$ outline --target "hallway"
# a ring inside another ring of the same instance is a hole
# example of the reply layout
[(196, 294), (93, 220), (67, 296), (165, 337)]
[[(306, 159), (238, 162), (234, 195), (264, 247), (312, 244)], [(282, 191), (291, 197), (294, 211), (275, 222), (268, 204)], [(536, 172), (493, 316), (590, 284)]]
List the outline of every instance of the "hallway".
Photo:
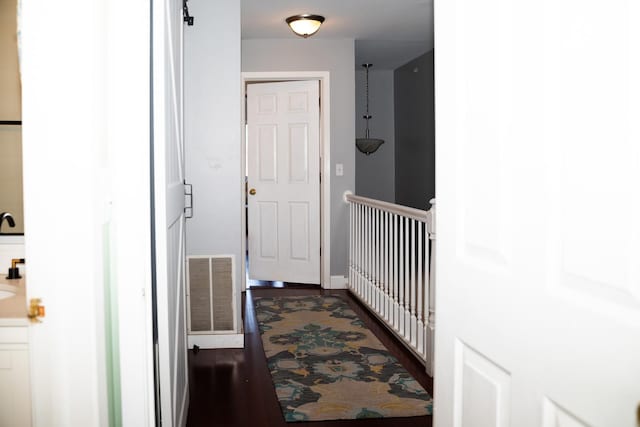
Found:
[(433, 394), (433, 384), (431, 378), (426, 375), (423, 365), (406, 349), (346, 291), (324, 291), (314, 286), (285, 284), (279, 287), (254, 286), (246, 292), (247, 297), (244, 302), (245, 349), (200, 350), (197, 354), (189, 350), (190, 404), (187, 426), (191, 427), (206, 426), (279, 427), (288, 425), (339, 426), (386, 427), (397, 426), (431, 426), (432, 417), (395, 418), (366, 420), (352, 420), (300, 423), (288, 424), (284, 422), (267, 367), (252, 301), (251, 296), (276, 296), (332, 294), (339, 295), (348, 301), (354, 310), (386, 347), (425, 388), (429, 393)]

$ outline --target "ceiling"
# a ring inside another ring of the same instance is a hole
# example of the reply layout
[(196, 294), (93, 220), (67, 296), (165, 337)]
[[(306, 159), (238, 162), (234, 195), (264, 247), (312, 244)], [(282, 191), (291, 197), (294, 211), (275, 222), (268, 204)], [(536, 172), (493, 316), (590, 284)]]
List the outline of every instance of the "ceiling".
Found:
[(285, 19), (289, 16), (303, 13), (320, 14), (327, 19), (313, 39), (355, 39), (355, 66), (359, 69), (361, 64), (366, 62), (374, 64), (376, 69), (394, 69), (433, 48), (433, 0), (242, 0), (242, 39), (265, 39), (298, 37), (286, 26)]

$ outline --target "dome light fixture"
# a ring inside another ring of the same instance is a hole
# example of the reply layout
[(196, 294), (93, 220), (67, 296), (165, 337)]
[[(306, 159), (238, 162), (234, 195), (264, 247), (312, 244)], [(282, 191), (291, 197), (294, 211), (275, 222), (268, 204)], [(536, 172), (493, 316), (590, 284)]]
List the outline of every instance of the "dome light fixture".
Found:
[(316, 33), (325, 19), (323, 16), (310, 14), (301, 14), (297, 15), (291, 16), (285, 20), (294, 33), (304, 38), (306, 38)]

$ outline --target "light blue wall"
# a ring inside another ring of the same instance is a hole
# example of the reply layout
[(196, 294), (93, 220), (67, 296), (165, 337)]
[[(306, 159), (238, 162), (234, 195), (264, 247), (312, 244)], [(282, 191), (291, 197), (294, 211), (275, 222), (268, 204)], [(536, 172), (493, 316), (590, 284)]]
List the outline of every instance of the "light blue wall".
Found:
[[(331, 275), (347, 275), (348, 250), (348, 205), (342, 200), (345, 190), (355, 191), (355, 122), (354, 118), (355, 106), (355, 97), (354, 40), (345, 40), (302, 39), (293, 37), (289, 39), (276, 39), (242, 40), (242, 72), (288, 71), (330, 71), (331, 148)], [(344, 176), (335, 176), (335, 166), (338, 162), (344, 165)]]
[(195, 18), (195, 26), (185, 26), (184, 54), (185, 136), (186, 181), (193, 184), (194, 201), (193, 218), (187, 220), (187, 254), (233, 254), (236, 258), (236, 283), (241, 283), (241, 197), (243, 186), (241, 171), (241, 85), (240, 2), (236, 0), (189, 0), (189, 11)]

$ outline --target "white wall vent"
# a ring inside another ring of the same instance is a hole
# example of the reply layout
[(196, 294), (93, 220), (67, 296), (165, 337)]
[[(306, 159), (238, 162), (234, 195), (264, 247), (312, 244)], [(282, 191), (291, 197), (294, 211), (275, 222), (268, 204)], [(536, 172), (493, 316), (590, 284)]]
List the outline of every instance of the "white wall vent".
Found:
[(210, 335), (224, 333), (233, 333), (237, 332), (236, 299), (236, 285), (234, 281), (235, 274), (235, 260), (233, 255), (210, 255), (205, 256), (187, 256), (187, 292), (188, 334), (193, 335)]

